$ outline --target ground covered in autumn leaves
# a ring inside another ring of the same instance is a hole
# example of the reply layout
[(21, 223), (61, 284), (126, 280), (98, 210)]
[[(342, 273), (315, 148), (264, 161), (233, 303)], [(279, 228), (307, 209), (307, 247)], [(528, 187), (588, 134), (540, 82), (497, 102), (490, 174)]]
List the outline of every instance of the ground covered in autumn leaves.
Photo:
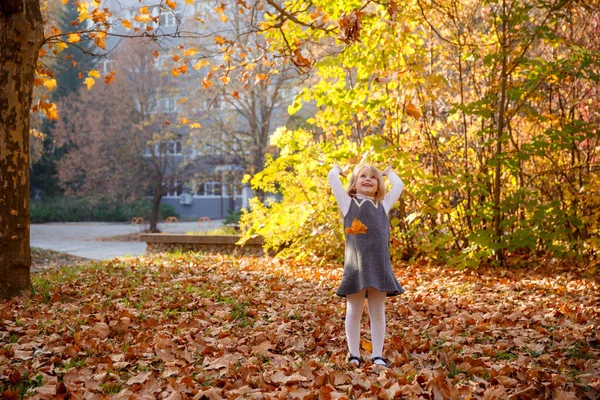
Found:
[[(388, 300), (386, 309), (388, 321), (385, 354), (392, 364), (389, 370), (366, 363), (359, 369), (348, 368), (343, 322), (344, 302), (333, 294), (341, 276), (341, 267), (333, 265), (317, 266), (276, 259), (194, 254), (120, 260), (50, 269), (34, 274), (35, 294), (0, 303), (0, 396), (7, 398), (197, 398), (356, 399), (361, 398), (456, 399), (596, 399), (600, 393), (600, 278), (550, 262), (530, 269), (461, 271), (425, 265), (397, 265), (396, 274), (408, 293)], [(363, 357), (369, 359), (368, 321), (366, 312), (363, 327)]]

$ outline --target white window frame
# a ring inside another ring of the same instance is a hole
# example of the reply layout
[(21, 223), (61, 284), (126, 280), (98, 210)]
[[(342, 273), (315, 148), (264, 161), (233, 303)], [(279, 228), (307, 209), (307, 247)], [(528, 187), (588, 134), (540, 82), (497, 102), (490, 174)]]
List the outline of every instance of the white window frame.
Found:
[(159, 27), (173, 27), (177, 26), (178, 21), (177, 20), (177, 16), (172, 12), (166, 11), (164, 11), (160, 13), (159, 20)]

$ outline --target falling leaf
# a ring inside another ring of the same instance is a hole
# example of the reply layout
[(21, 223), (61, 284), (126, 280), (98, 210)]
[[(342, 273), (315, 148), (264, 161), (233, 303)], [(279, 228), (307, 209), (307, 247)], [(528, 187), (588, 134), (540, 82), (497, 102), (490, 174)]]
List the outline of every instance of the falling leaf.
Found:
[(201, 125), (199, 123), (195, 122), (190, 124), (189, 125), (190, 128), (199, 129), (201, 128)]
[(353, 235), (362, 234), (366, 234), (367, 232), (367, 226), (362, 223), (362, 222), (355, 218), (354, 219), (351, 226), (345, 229), (346, 234), (355, 234)]
[(93, 78), (97, 78), (96, 79), (100, 78), (100, 74), (99, 71), (95, 70), (90, 70), (87, 75)]
[(132, 29), (132, 25), (130, 21), (128, 20), (122, 20), (122, 23), (123, 27), (127, 28), (128, 29)]
[(417, 120), (421, 118), (422, 114), (421, 113), (413, 103), (409, 103), (407, 107), (406, 108), (406, 113), (410, 116)]
[(177, 3), (175, 1), (165, 0), (165, 2), (169, 8), (173, 9), (174, 10), (176, 9)]

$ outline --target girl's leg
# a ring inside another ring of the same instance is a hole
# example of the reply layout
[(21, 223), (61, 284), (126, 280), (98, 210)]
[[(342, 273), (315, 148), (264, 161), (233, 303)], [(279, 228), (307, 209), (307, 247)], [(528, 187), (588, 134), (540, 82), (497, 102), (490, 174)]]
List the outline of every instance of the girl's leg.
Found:
[[(372, 357), (382, 357), (385, 334), (385, 327), (386, 323), (385, 312), (385, 300), (387, 296), (387, 292), (382, 292), (372, 288), (368, 288), (368, 305), (371, 327), (372, 349)], [(375, 363), (386, 364), (379, 360)]]
[(360, 326), (364, 305), (365, 293), (366, 290), (346, 296), (347, 304), (345, 322), (345, 328), (348, 346), (351, 357), (352, 356), (360, 357)]

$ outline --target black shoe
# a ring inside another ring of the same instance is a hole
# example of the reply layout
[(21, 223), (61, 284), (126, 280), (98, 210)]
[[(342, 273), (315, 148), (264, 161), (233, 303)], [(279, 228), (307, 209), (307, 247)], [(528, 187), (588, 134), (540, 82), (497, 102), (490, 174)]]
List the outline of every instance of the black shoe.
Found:
[[(377, 356), (379, 357), (373, 357), (371, 360), (374, 366), (375, 365), (382, 366), (387, 368), (388, 366), (387, 361), (382, 357)], [(379, 361), (384, 363), (383, 364), (379, 363), (375, 363), (375, 361)]]
[(362, 363), (362, 359), (359, 357), (350, 355), (348, 359), (348, 363), (353, 365), (357, 368), (359, 368), (360, 367)]

